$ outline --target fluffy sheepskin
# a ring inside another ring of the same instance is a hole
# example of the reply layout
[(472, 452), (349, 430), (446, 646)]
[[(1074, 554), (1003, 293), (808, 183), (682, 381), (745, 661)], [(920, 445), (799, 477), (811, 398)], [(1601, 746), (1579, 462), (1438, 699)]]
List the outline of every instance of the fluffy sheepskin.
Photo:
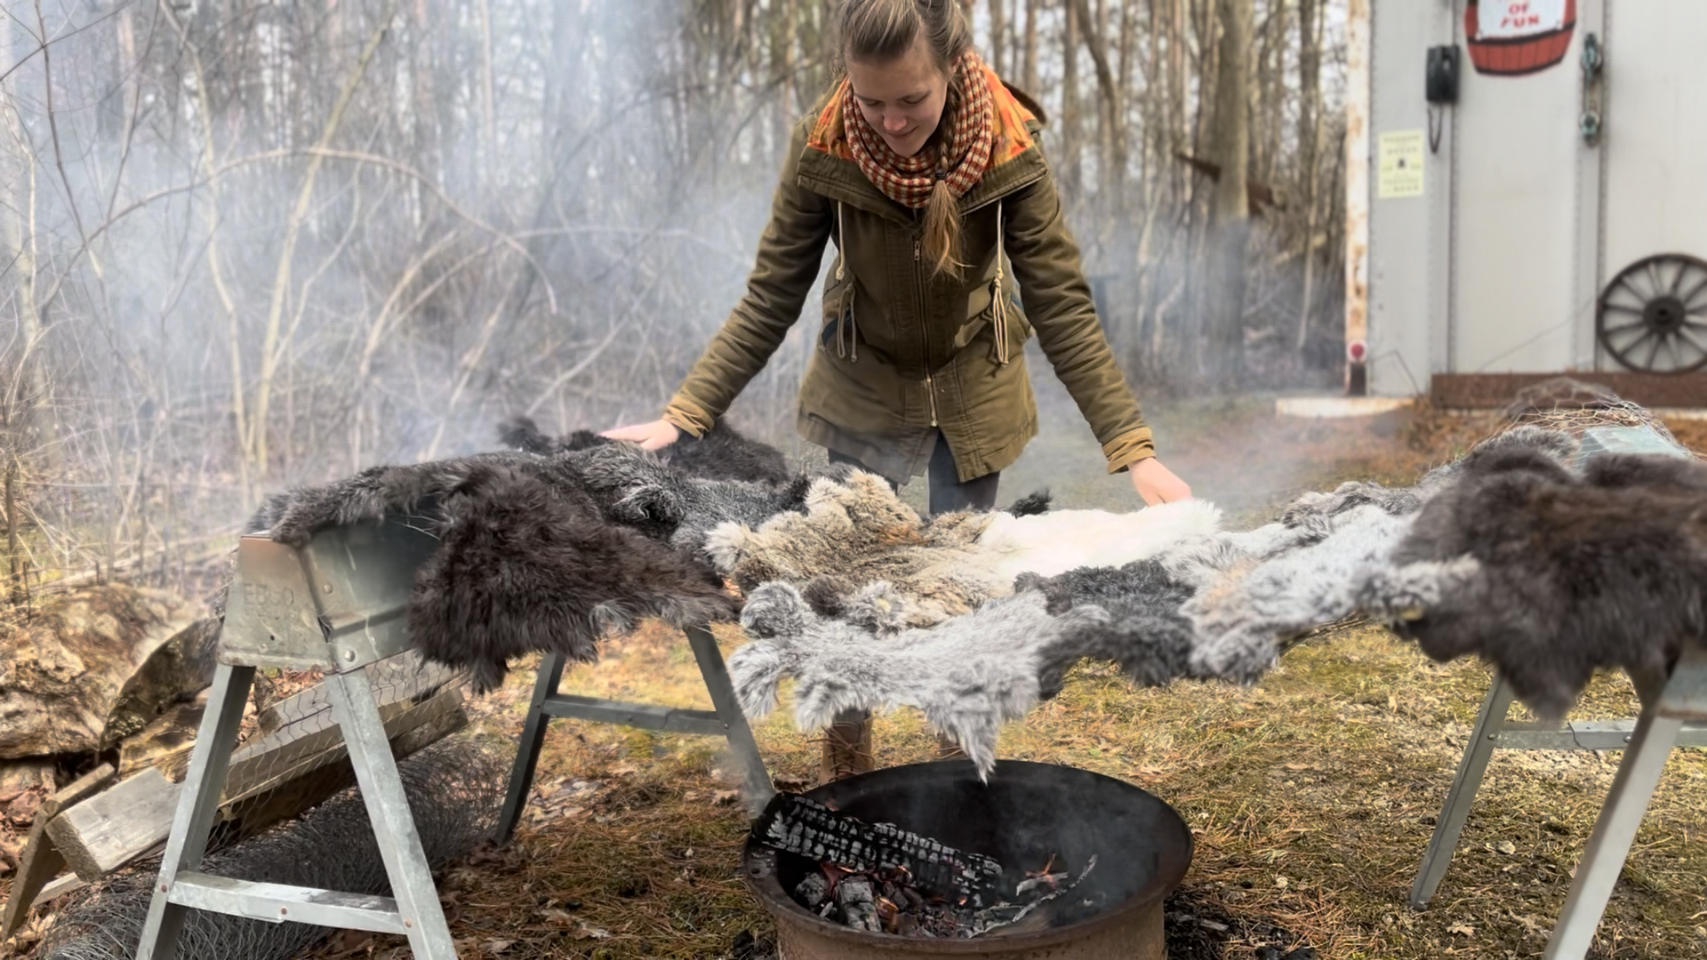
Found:
[(907, 624), (923, 627), (969, 611), (983, 600), (1009, 593), (1012, 584), (979, 560), (978, 538), (995, 515), (971, 512), (943, 514), (928, 523), (898, 497), (882, 477), (855, 470), (842, 483), (825, 477), (814, 482), (805, 496), (805, 512), (780, 514), (756, 528), (730, 522), (712, 529), (706, 547), (716, 567), (746, 592), (773, 580), (805, 586), (823, 603), (837, 603), (863, 586), (882, 581), (907, 600)]
[(1668, 667), (1685, 643), (1702, 643), (1707, 626), (1707, 464), (1663, 456), (1606, 455), (1589, 459), (1580, 475), (1567, 471), (1556, 451), (1508, 444), (1478, 451), (1465, 461), (1460, 479), (1426, 504), (1387, 568), (1370, 572), (1359, 597), (1368, 610), (1385, 616), (1436, 660), (1473, 653), (1495, 664), (1525, 703), (1546, 719), (1561, 719), (1597, 669), (1615, 667), (1656, 675)]
[(328, 486), (297, 490), (271, 498), (248, 525), (249, 532), (269, 531), (275, 541), (301, 547), (320, 528), (382, 519), (387, 513), (413, 515), (441, 544), (416, 572), (408, 617), (412, 642), (427, 658), (471, 670), (473, 687), (483, 691), (501, 683), (509, 657), (546, 650), (584, 661), (597, 658), (596, 642), (602, 634), (626, 630), (642, 617), (657, 616), (677, 626), (734, 618), (739, 603), (722, 591), (720, 579), (679, 552), (635, 530), (607, 522), (569, 459), (516, 452), (484, 455), (406, 466), (375, 467)]
[(980, 538), (979, 547), (1000, 577), (1011, 580), (1024, 572), (1050, 577), (1081, 567), (1116, 566), (1157, 555), (1187, 538), (1211, 534), (1219, 529), (1220, 509), (1204, 500), (1186, 500), (1124, 513), (1095, 510), (1059, 510), (1027, 516), (996, 512)]
[(1073, 629), (1102, 622), (1104, 615), (1096, 606), (1082, 605), (1059, 617), (1049, 615), (1045, 595), (1034, 590), (987, 603), (975, 611), (923, 630), (905, 628), (907, 599), (882, 583), (866, 586), (848, 606), (847, 620), (820, 619), (797, 589), (787, 583), (770, 583), (753, 590), (740, 620), (751, 641), (729, 659), (731, 677), (745, 713), (758, 719), (775, 707), (778, 685), (784, 677), (795, 677), (795, 722), (803, 729), (820, 729), (845, 710), (887, 710), (904, 705), (919, 708), (935, 728), (959, 743), (984, 777), (994, 768), (996, 738), (1001, 724), (1024, 716), (1039, 698), (1039, 677), (1044, 671), (1043, 651)]
[(1010, 595), (1015, 575), (1027, 572), (1052, 575), (1089, 564), (1113, 565), (1156, 555), (1174, 544), (1216, 530), (1220, 512), (1202, 500), (1174, 503), (1129, 514), (1071, 510), (1021, 516), (1010, 513), (951, 512), (925, 521), (879, 476), (856, 471), (840, 482), (827, 478), (814, 482), (807, 494), (805, 513), (779, 515), (756, 529), (734, 523), (713, 528), (706, 549), (716, 567), (746, 591), (773, 579), (797, 584), (817, 612), (832, 615), (862, 585), (883, 581), (908, 600), (909, 625), (923, 627), (966, 612), (985, 600)]

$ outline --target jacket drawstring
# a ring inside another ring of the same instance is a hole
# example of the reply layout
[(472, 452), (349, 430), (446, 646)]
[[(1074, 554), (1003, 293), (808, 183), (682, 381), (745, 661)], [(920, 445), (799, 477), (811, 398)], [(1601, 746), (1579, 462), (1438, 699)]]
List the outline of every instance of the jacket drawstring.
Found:
[[(855, 293), (850, 289), (845, 307), (838, 312), (836, 331), (837, 356), (857, 364), (857, 320), (854, 313)], [(845, 205), (839, 200), (837, 206), (837, 223), (839, 252), (836, 267), (836, 279), (840, 283), (846, 279), (845, 266), (848, 250), (845, 238)]]
[(1006, 366), (1009, 362), (1006, 295), (1004, 282), (1005, 276), (1004, 237), (1002, 202), (998, 199), (996, 213), (997, 242), (996, 249), (996, 273), (993, 283), (991, 299), (991, 312), (995, 344), (995, 355), (997, 364)]

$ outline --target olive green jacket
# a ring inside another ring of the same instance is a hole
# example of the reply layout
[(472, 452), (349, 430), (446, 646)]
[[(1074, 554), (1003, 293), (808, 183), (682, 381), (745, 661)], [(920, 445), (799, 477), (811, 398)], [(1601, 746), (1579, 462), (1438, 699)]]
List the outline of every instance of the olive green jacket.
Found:
[[(795, 130), (745, 295), (689, 373), (664, 413), (667, 421), (697, 436), (710, 428), (784, 340), (818, 275), (825, 243), (834, 237), (840, 252), (825, 283), (823, 316), (797, 402), (797, 429), (806, 440), (856, 458), (894, 481), (924, 473), (939, 429), (949, 444), (962, 482), (1012, 465), (1037, 430), (1037, 415), (1022, 348), (1034, 328), (1041, 347), (1100, 442), (1111, 473), (1154, 454), (1151, 435), (1100, 326), (1050, 168), (1031, 135), (1042, 124), (1029, 119), (1019, 152), (994, 166), (961, 198), (963, 277), (934, 276), (920, 254), (922, 217), (884, 196), (852, 161), (817, 146), (827, 112), (805, 119)], [(1024, 314), (1009, 305), (1016, 279)], [(1001, 251), (1013, 265), (1011, 277), (1001, 267)]]

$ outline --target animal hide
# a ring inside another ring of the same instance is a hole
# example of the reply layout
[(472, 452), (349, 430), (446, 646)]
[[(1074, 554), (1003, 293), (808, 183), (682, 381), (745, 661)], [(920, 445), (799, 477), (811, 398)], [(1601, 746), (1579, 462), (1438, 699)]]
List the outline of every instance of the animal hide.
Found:
[[(707, 480), (731, 480), (780, 485), (790, 483), (795, 477), (782, 453), (769, 445), (750, 439), (720, 420), (702, 437), (696, 438), (684, 432), (678, 440), (659, 451), (662, 462), (681, 475)], [(515, 416), (500, 425), (501, 442), (513, 448), (543, 455), (582, 450), (619, 443), (587, 430), (577, 430), (558, 438), (548, 437), (539, 431), (534, 421), (525, 416)]]
[(1191, 623), (1180, 611), (1192, 594), (1192, 587), (1169, 574), (1161, 562), (1149, 558), (1117, 567), (1083, 567), (1050, 578), (1027, 573), (1016, 580), (1016, 592), (1038, 591), (1047, 598), (1047, 611), (1056, 616), (1087, 605), (1102, 609), (1107, 617), (1069, 631), (1042, 651), (1039, 682), (1042, 697), (1051, 698), (1060, 692), (1066, 671), (1081, 659), (1112, 660), (1133, 680), (1145, 686), (1162, 686), (1179, 677), (1192, 676), (1190, 655), (1196, 639)]
[(1371, 571), (1360, 588), (1360, 603), (1387, 619), (1437, 661), (1472, 653), (1496, 665), (1520, 698), (1546, 720), (1561, 719), (1597, 669), (1613, 667), (1660, 676), (1686, 643), (1702, 644), (1707, 624), (1707, 464), (1665, 456), (1604, 455), (1587, 460), (1580, 475), (1567, 470), (1555, 452), (1509, 444), (1475, 452), (1465, 463), (1460, 479), (1425, 505), (1387, 567)]
[[(636, 527), (710, 565), (713, 560), (705, 545), (711, 530), (724, 522), (758, 526), (776, 515), (803, 509), (814, 476), (800, 473), (781, 483), (726, 479), (715, 480), (688, 476), (632, 443), (600, 445), (570, 455), (582, 482), (597, 501), (608, 519)], [(851, 472), (847, 467), (831, 466), (829, 475), (844, 477)]]
[(1189, 538), (1213, 533), (1219, 528), (1220, 510), (1205, 500), (1187, 500), (1124, 513), (1095, 510), (1062, 510), (1029, 516), (995, 513), (979, 541), (980, 552), (994, 565), (997, 575), (1008, 581), (1026, 572), (1048, 577), (1082, 567), (1116, 566), (1154, 556)]
[(1217, 509), (1201, 501), (1179, 502), (1124, 515), (1095, 511), (1055, 511), (1018, 517), (1010, 513), (956, 512), (925, 520), (899, 498), (887, 482), (873, 474), (855, 471), (843, 482), (821, 478), (807, 492), (805, 513), (780, 514), (756, 529), (731, 523), (712, 530), (706, 549), (716, 567), (746, 591), (773, 579), (799, 585), (816, 612), (833, 616), (859, 587), (882, 580), (907, 600), (909, 626), (924, 627), (967, 612), (985, 600), (1011, 594), (1014, 576), (1025, 571), (1051, 575), (1089, 564), (1113, 565), (1155, 555), (1184, 539), (1212, 532), (1220, 520)]
[(502, 683), (508, 658), (533, 651), (557, 652), (576, 660), (593, 660), (600, 635), (629, 629), (638, 619), (654, 615), (676, 626), (733, 618), (740, 605), (722, 590), (720, 578), (675, 550), (632, 529), (607, 522), (569, 455), (550, 457), (512, 451), (405, 466), (378, 466), (325, 487), (303, 489), (270, 498), (248, 525), (248, 532), (269, 531), (274, 541), (304, 546), (315, 531), (326, 527), (379, 520), (389, 513), (414, 516), (441, 544), (416, 572), (408, 616), (412, 642), (430, 659), (471, 670), (473, 686), (481, 692)]
[(794, 677), (795, 722), (802, 729), (822, 729), (844, 710), (886, 710), (905, 705), (920, 709), (932, 726), (959, 743), (985, 779), (995, 765), (995, 745), (1001, 724), (1024, 716), (1039, 698), (1039, 677), (1045, 672), (1044, 651), (1069, 631), (1100, 623), (1105, 615), (1095, 605), (1078, 606), (1059, 617), (1049, 615), (1046, 597), (1036, 590), (988, 602), (973, 612), (925, 629), (906, 629), (908, 599), (880, 581), (860, 590), (847, 606), (846, 620), (819, 618), (796, 588), (786, 583), (767, 583), (750, 593), (740, 622), (752, 641), (732, 654), (728, 667), (744, 712), (758, 719), (774, 708), (781, 679)]
[(1181, 607), (1197, 635), (1190, 659), (1192, 673), (1253, 681), (1271, 666), (1283, 640), (1317, 626), (1358, 613), (1361, 581), (1388, 567), (1391, 552), (1406, 537), (1419, 509), (1458, 482), (1472, 459), (1506, 450), (1526, 450), (1559, 463), (1575, 454), (1576, 443), (1568, 434), (1522, 427), (1484, 442), (1469, 457), (1432, 470), (1412, 488), (1388, 488), (1376, 483), (1348, 482), (1327, 493), (1306, 493), (1291, 504), (1278, 522), (1241, 533), (1223, 533), (1189, 542), (1161, 557), (1168, 572), (1194, 588), (1194, 595)]

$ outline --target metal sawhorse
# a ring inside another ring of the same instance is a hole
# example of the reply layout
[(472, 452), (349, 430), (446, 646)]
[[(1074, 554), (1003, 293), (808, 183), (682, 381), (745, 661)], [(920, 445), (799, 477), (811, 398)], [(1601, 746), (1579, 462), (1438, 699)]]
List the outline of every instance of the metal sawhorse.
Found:
[[(1503, 676), (1497, 674), (1479, 713), (1408, 899), (1413, 909), (1424, 909), (1444, 876), (1493, 749), (1621, 749), (1625, 753), (1578, 868), (1566, 902), (1545, 951), (1544, 960), (1578, 960), (1585, 956), (1668, 756), (1673, 746), (1707, 746), (1707, 650), (1689, 646), (1668, 676), (1630, 676), (1643, 706), (1638, 720), (1574, 721), (1557, 727), (1505, 721), (1514, 692)], [(1648, 426), (1609, 424), (1584, 428), (1574, 466), (1604, 454), (1639, 454), (1690, 458), (1694, 455), (1666, 435)]]
[(1497, 674), (1478, 716), (1410, 893), (1410, 906), (1424, 909), (1444, 876), (1491, 755), (1495, 749), (1617, 749), (1625, 752), (1580, 862), (1566, 902), (1547, 945), (1544, 960), (1578, 960), (1585, 957), (1671, 749), (1675, 746), (1707, 746), (1707, 650), (1689, 648), (1668, 676), (1632, 676), (1643, 707), (1636, 721), (1573, 721), (1560, 726), (1505, 721), (1514, 693), (1505, 678)]
[[(406, 936), (417, 960), (453, 960), (457, 955), (364, 667), (409, 650), (405, 613), (415, 570), (438, 544), (434, 539), (401, 519), (322, 530), (301, 550), (276, 543), (264, 536), (244, 536), (239, 543), (237, 569), (229, 590), (217, 672), (193, 751), (136, 960), (172, 960), (187, 910), (195, 909), (277, 922), (301, 922)], [(333, 718), (342, 731), (393, 893), (385, 897), (247, 881), (209, 875), (199, 870), (219, 805), (232, 749), (257, 668), (322, 669)]]
[[(300, 922), (406, 936), (416, 960), (453, 960), (457, 956), (365, 668), (410, 649), (405, 619), (415, 571), (438, 544), (406, 517), (334, 528), (317, 533), (301, 550), (275, 543), (264, 535), (242, 537), (227, 604), (218, 669), (192, 754), (136, 960), (172, 960), (187, 909), (197, 909), (276, 922)], [(199, 872), (248, 696), (257, 668), (322, 669), (334, 720), (342, 731), (391, 886), (391, 898), (238, 880)], [(742, 767), (749, 810), (761, 810), (774, 792), (712, 634), (701, 626), (686, 630), (717, 711), (679, 710), (557, 694), (564, 660), (549, 654), (542, 662), (502, 817), (501, 836), (508, 838), (526, 798), (549, 716), (568, 716), (666, 730), (726, 736)]]
[(767, 804), (775, 791), (748, 723), (736, 697), (725, 664), (713, 635), (704, 626), (689, 626), (685, 631), (715, 709), (711, 711), (672, 708), (647, 704), (636, 704), (558, 693), (565, 664), (561, 654), (547, 654), (542, 658), (497, 830), (498, 843), (507, 843), (517, 825), (531, 787), (549, 718), (572, 718), (654, 730), (725, 737), (742, 774), (744, 802), (749, 815), (756, 816)]

